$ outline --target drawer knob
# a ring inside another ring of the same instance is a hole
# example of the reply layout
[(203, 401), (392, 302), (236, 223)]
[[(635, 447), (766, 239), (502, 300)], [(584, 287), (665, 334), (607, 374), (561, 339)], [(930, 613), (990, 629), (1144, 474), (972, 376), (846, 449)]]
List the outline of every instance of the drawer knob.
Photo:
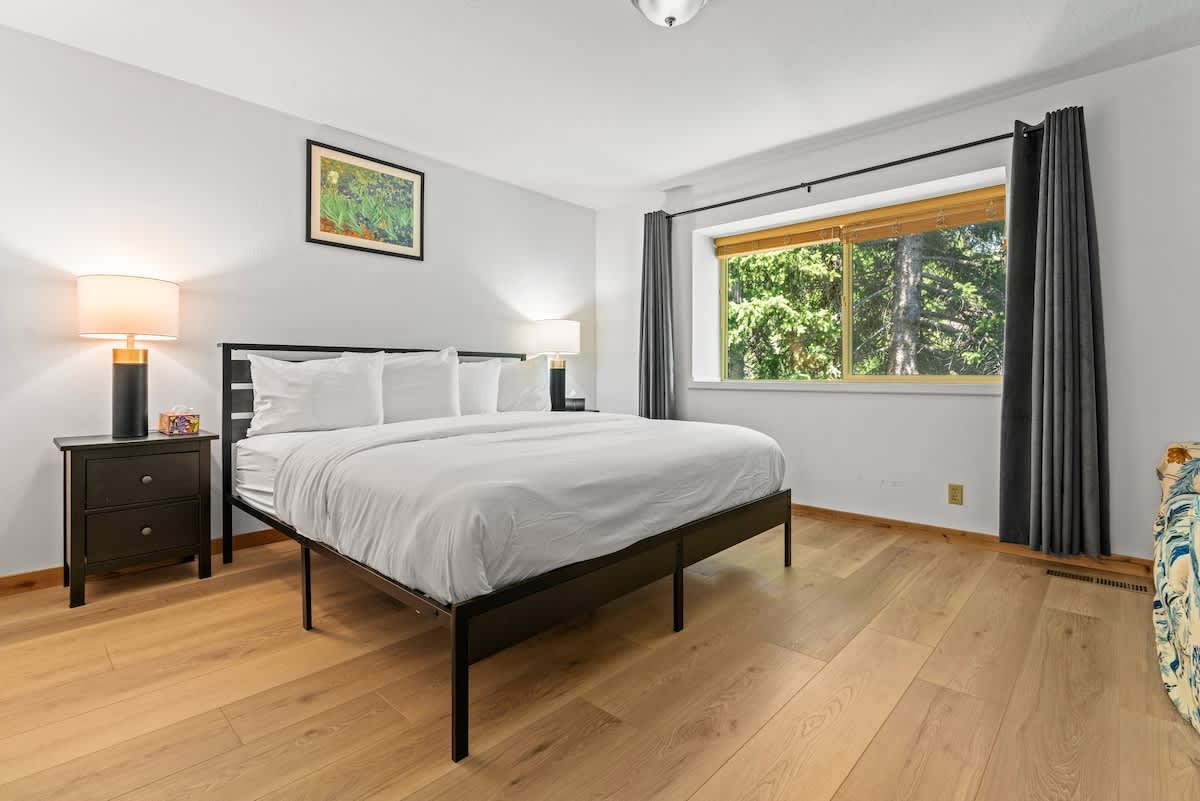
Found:
[(141, 478), (141, 483), (144, 485), (150, 485), (154, 478), (150, 475), (143, 475)]
[(140, 532), (142, 536), (149, 536), (154, 532), (150, 526), (144, 526)]

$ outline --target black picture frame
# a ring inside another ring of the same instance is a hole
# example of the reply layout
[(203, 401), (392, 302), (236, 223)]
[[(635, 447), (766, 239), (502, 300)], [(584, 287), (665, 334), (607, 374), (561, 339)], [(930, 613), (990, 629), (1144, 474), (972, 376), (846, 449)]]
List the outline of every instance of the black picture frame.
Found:
[[(425, 257), (425, 175), (422, 171), (311, 139), (306, 139), (306, 169), (305, 242), (419, 261), (423, 261)], [(354, 243), (349, 236), (322, 231), (317, 217), (314, 226), (314, 185), (320, 186), (320, 171), (314, 155), (317, 148), (364, 162), (366, 168), (382, 168), (379, 172), (396, 171), (408, 174), (400, 177), (415, 182), (414, 201), (414, 243), (410, 252), (404, 252), (405, 248), (384, 243), (373, 246), (366, 240), (362, 240), (363, 244)]]

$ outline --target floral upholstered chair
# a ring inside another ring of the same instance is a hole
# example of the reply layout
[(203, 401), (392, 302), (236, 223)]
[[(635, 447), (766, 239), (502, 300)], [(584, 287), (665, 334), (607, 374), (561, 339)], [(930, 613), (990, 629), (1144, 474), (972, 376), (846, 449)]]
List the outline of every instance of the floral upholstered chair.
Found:
[(1158, 468), (1162, 489), (1162, 499), (1154, 528), (1155, 548), (1154, 578), (1155, 594), (1153, 610), (1160, 669), (1167, 692), (1182, 715), (1200, 732), (1200, 568), (1197, 561), (1200, 548), (1200, 443), (1175, 443), (1170, 446)]

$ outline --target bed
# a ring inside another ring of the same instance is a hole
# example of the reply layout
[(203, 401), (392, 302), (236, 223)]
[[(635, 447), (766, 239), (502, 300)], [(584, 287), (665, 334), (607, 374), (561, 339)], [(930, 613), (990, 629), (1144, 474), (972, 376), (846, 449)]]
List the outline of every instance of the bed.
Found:
[[(447, 627), (451, 634), (451, 758), (457, 762), (468, 755), (468, 666), (504, 648), (667, 575), (673, 575), (673, 622), (676, 632), (684, 626), (683, 568), (775, 526), (784, 525), (784, 562), (791, 559), (790, 491), (781, 489), (784, 460), (772, 439), (744, 428), (675, 421), (650, 421), (626, 415), (555, 412), (510, 412), (416, 420), (332, 431), (279, 433), (246, 438), (255, 398), (246, 354), (278, 354), (297, 361), (347, 352), (411, 353), (420, 349), (323, 347), (232, 343), (222, 345), (223, 559), (232, 561), (232, 511), (238, 508), (297, 541), (301, 545), (302, 623), (311, 629), (311, 551), (343, 563), (374, 586)], [(523, 354), (459, 352), (461, 359), (523, 359)]]

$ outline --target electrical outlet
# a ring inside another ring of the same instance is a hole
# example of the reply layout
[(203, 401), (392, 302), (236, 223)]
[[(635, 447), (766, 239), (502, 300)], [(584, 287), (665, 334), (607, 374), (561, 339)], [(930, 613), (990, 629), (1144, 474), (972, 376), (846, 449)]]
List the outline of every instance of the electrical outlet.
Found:
[(948, 503), (952, 505), (963, 505), (964, 501), (964, 487), (962, 484), (950, 483), (948, 486)]

